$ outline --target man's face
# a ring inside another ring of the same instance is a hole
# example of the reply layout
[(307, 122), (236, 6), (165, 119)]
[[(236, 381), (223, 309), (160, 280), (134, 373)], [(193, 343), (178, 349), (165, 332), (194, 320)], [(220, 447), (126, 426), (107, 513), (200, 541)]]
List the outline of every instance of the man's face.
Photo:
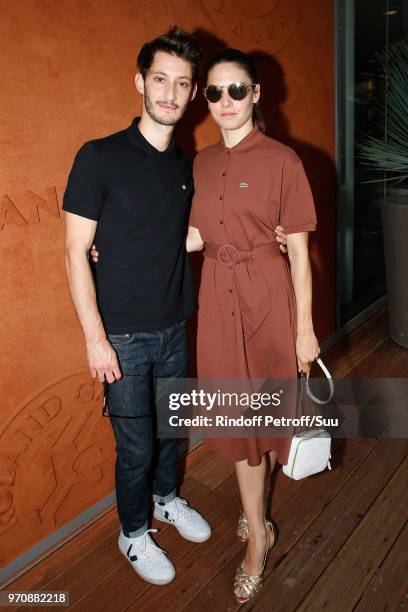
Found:
[(194, 99), (197, 87), (192, 85), (192, 66), (190, 62), (171, 54), (161, 51), (157, 51), (154, 56), (154, 60), (144, 79), (141, 74), (136, 75), (136, 84), (138, 91), (144, 95), (144, 107), (149, 116), (158, 124), (170, 126), (175, 125), (182, 117), (190, 100)]

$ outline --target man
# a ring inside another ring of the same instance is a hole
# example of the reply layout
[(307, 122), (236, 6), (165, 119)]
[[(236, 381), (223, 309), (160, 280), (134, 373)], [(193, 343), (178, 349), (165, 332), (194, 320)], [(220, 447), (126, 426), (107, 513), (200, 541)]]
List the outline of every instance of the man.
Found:
[[(121, 524), (119, 547), (140, 577), (154, 584), (167, 584), (176, 576), (173, 564), (151, 538), (148, 523), (151, 492), (153, 496), (155, 518), (176, 526), (182, 536), (195, 542), (204, 542), (211, 534), (209, 524), (182, 499), (176, 496), (176, 439), (156, 439), (154, 408), (155, 381), (157, 377), (185, 377), (188, 359), (185, 320), (196, 308), (185, 245), (190, 200), (193, 188), (190, 162), (177, 146), (172, 135), (175, 126), (196, 94), (200, 55), (197, 40), (174, 26), (166, 33), (143, 46), (138, 57), (135, 84), (144, 101), (142, 116), (134, 120), (128, 129), (84, 144), (77, 154), (68, 182), (63, 205), (66, 221), (66, 267), (71, 294), (85, 337), (89, 366), (93, 376), (106, 383), (110, 418), (116, 441), (116, 486), (118, 513)], [(97, 297), (87, 254), (95, 238), (101, 254), (96, 276)]]

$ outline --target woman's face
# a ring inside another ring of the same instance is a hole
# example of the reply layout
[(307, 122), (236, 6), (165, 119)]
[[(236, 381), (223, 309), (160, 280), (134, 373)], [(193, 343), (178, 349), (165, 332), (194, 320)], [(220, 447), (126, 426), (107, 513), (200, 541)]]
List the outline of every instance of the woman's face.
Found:
[(223, 62), (215, 66), (209, 71), (207, 79), (207, 86), (211, 85), (224, 86), (222, 98), (216, 103), (208, 102), (208, 106), (211, 114), (215, 122), (222, 128), (226, 130), (234, 130), (239, 129), (252, 119), (253, 105), (259, 100), (260, 94), (260, 88), (258, 84), (255, 89), (251, 88), (249, 93), (243, 100), (235, 100), (230, 97), (227, 88), (230, 84), (237, 82), (241, 82), (251, 86), (251, 79), (248, 73), (237, 64), (230, 62)]

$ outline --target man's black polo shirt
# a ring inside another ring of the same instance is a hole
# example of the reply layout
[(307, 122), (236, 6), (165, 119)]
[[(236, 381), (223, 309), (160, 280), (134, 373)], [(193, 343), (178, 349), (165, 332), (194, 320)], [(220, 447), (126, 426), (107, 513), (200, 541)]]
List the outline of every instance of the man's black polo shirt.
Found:
[(191, 165), (188, 159), (176, 145), (174, 137), (165, 151), (160, 152), (144, 138), (138, 128), (139, 118), (135, 118), (129, 128), (101, 139), (90, 141), (83, 145), (76, 156), (69, 178), (63, 205), (64, 210), (98, 222), (95, 242), (100, 255), (96, 273), (96, 282), (98, 306), (107, 332), (112, 334), (163, 329), (180, 321), (193, 312), (196, 307), (188, 259), (185, 248), (186, 231), (193, 187)]

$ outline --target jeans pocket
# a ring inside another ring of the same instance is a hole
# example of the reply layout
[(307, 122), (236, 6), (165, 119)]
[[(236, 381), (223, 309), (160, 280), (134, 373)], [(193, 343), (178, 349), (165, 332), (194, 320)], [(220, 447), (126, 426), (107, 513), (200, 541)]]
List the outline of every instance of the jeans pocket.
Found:
[(133, 340), (135, 336), (135, 334), (130, 334), (126, 333), (128, 334), (108, 334), (108, 339), (111, 344), (115, 347), (124, 346), (131, 343)]

